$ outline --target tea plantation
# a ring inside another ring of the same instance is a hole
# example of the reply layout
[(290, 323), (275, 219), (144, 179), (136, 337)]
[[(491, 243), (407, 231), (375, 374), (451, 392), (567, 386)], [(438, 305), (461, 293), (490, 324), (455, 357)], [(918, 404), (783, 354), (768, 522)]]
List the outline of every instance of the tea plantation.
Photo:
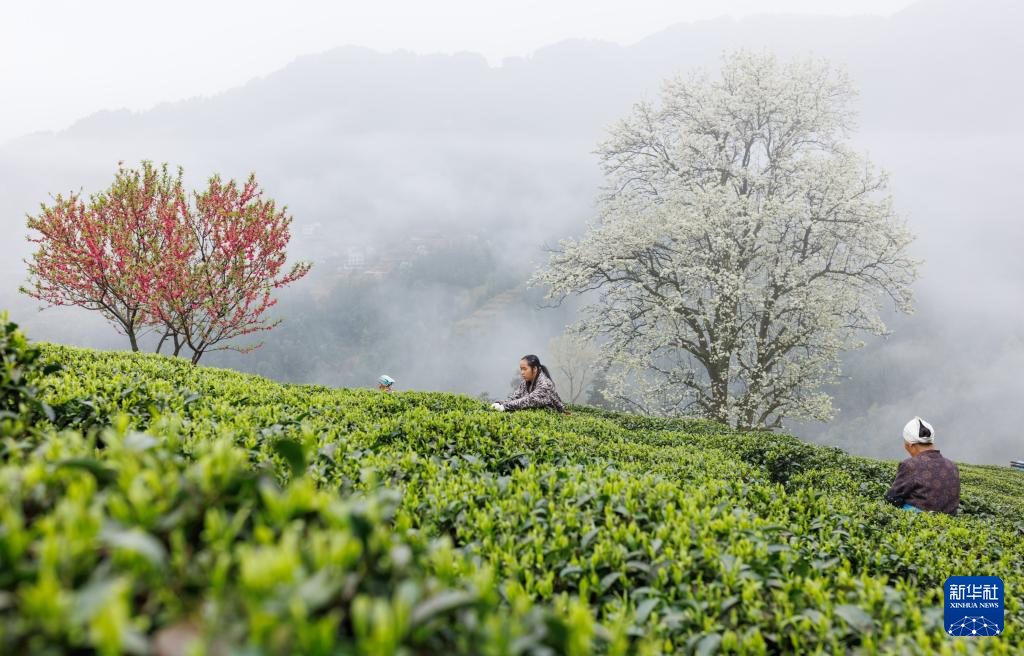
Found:
[[(572, 417), (545, 412), (495, 413), (477, 399), (436, 393), (396, 393), (289, 385), (155, 355), (98, 352), (55, 345), (32, 346), (7, 322), (0, 339), (0, 653), (321, 654), (1022, 653), (1024, 641), (1024, 476), (1007, 468), (963, 465), (963, 512), (957, 517), (907, 513), (881, 502), (896, 464), (859, 458), (771, 433), (736, 434), (709, 422), (649, 418), (576, 408)], [(1005, 582), (1006, 630), (999, 638), (952, 638), (944, 632), (942, 583), (949, 575), (998, 575)]]

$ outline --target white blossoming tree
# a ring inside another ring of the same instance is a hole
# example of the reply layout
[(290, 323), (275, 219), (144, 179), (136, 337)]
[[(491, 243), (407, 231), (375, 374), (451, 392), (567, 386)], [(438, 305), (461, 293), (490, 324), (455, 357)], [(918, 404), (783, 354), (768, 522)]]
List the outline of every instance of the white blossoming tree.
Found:
[(584, 393), (592, 386), (600, 368), (600, 353), (596, 346), (586, 339), (574, 333), (567, 333), (549, 340), (548, 350), (553, 362), (552, 369), (564, 401), (574, 404), (579, 402)]
[(549, 297), (559, 300), (576, 293), (591, 298), (576, 329), (599, 342), (610, 369), (605, 394), (649, 414), (697, 414), (746, 429), (779, 428), (785, 417), (825, 420), (833, 415), (831, 399), (822, 386), (837, 379), (841, 352), (860, 346), (859, 336), (886, 332), (879, 314), (890, 300), (899, 311), (910, 312), (917, 262), (906, 252), (913, 239), (886, 190), (887, 177), (846, 143), (853, 126), (852, 103), (856, 94), (846, 76), (826, 62), (808, 59), (779, 62), (773, 55), (738, 52), (725, 57), (719, 77), (697, 74), (665, 82), (660, 104), (639, 103), (598, 148), (607, 183), (598, 204), (598, 218), (581, 239), (564, 241), (532, 282), (549, 286)]

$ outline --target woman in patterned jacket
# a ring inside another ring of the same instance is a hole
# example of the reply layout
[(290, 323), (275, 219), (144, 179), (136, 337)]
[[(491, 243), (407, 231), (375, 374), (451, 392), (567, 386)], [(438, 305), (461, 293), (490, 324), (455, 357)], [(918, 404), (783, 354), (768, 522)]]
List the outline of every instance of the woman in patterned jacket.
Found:
[(509, 411), (536, 408), (552, 408), (562, 413), (569, 414), (556, 391), (554, 383), (546, 366), (542, 365), (537, 355), (526, 355), (520, 361), (519, 365), (522, 382), (516, 390), (505, 402), (492, 404), (492, 408), (498, 411)]

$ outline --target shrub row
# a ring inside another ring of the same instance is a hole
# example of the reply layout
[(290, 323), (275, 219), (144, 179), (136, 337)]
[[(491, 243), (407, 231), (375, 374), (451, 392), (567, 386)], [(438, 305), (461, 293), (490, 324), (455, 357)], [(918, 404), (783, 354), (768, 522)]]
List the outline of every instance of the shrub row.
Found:
[[(907, 514), (880, 501), (896, 467), (768, 433), (737, 434), (711, 422), (641, 417), (580, 408), (571, 418), (541, 411), (498, 415), (473, 398), (431, 393), (394, 393), (278, 384), (235, 372), (193, 367), (165, 356), (103, 353), (47, 344), (32, 358), (23, 340), (7, 341), (5, 361), (29, 357), (23, 389), (2, 388), (11, 410), (0, 465), (3, 521), (0, 536), (0, 652), (175, 653), (193, 639), (211, 653), (321, 653), (325, 654), (512, 653), (1012, 653), (1024, 646), (1024, 564), (1019, 509), (1023, 483), (988, 467), (963, 466), (965, 498), (979, 500), (960, 517)], [(1007, 631), (999, 638), (969, 641), (947, 637), (942, 626), (942, 580), (953, 574), (999, 575), (1006, 585)]]

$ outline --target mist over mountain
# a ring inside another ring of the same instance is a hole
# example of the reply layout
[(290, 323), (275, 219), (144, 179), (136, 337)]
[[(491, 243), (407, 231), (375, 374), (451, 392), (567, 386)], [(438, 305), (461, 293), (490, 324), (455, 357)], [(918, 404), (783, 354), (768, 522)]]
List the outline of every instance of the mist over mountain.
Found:
[(314, 261), (311, 276), (280, 293), (279, 315), (286, 321), (252, 354), (216, 353), (202, 361), (292, 381), (351, 386), (369, 385), (383, 371), (398, 379), (400, 387), (504, 396), (521, 355), (536, 352), (544, 359), (548, 341), (574, 319), (574, 306), (540, 310), (542, 291), (525, 288), (526, 279), (560, 238), (581, 234), (592, 217), (601, 176), (593, 150), (608, 128), (642, 98), (656, 100), (662, 79), (698, 67), (716, 68), (724, 50), (765, 48), (785, 57), (813, 54), (845, 67), (861, 93), (855, 144), (890, 174), (896, 204), (918, 236), (913, 253), (923, 259), (915, 315), (891, 317), (892, 334), (846, 356), (843, 382), (833, 390), (840, 416), (828, 424), (794, 424), (788, 427), (799, 436), (874, 457), (901, 457), (901, 426), (916, 414), (935, 425), (938, 445), (947, 456), (965, 461), (1001, 463), (1024, 456), (1024, 443), (1017, 433), (1024, 386), (1018, 373), (1024, 364), (1024, 265), (1018, 251), (1024, 237), (1017, 194), (1021, 174), (1024, 45), (1017, 33), (1024, 22), (1024, 6), (1005, 1), (926, 0), (889, 17), (766, 16), (675, 25), (629, 46), (586, 40), (568, 40), (491, 68), (480, 54), (420, 55), (345, 47), (301, 58), (283, 69), (214, 96), (164, 104), (145, 112), (111, 111), (88, 116), (63, 132), (29, 135), (0, 145), (0, 219), (6, 255), (0, 264), (0, 302), (34, 339), (122, 349), (127, 343), (94, 314), (65, 308), (36, 313), (36, 303), (16, 292), (25, 277), (25, 217), (51, 194), (98, 190), (108, 185), (118, 163), (149, 159), (184, 166), (187, 180), (196, 187), (212, 172), (239, 178), (254, 170), (268, 195), (287, 205), (295, 218), (290, 256)]

